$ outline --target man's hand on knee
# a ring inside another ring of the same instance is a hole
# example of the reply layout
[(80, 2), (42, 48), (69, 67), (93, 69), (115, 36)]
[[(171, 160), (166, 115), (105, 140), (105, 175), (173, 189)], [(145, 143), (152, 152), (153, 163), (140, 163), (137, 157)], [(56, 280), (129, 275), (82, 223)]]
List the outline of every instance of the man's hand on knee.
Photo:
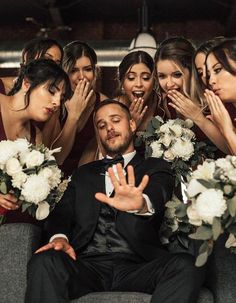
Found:
[(61, 250), (65, 252), (67, 254), (74, 260), (76, 260), (76, 254), (73, 248), (66, 239), (61, 237), (56, 237), (58, 238), (55, 238), (49, 243), (45, 245), (38, 249), (35, 253), (38, 253), (49, 250), (50, 249)]

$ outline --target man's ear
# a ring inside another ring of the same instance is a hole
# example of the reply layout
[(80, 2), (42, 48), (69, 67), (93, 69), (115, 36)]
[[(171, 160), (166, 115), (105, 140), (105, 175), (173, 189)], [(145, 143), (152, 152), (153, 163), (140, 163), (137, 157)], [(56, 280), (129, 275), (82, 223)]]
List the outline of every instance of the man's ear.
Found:
[(130, 127), (133, 133), (135, 133), (137, 128), (136, 123), (133, 119), (130, 119)]

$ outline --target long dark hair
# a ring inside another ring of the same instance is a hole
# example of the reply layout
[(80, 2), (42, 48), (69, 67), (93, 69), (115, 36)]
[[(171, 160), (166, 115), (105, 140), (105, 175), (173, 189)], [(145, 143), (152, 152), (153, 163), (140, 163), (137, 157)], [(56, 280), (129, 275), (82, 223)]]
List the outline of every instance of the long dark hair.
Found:
[(24, 65), (20, 68), (19, 75), (12, 89), (8, 94), (10, 96), (15, 94), (21, 89), (24, 78), (30, 83), (30, 87), (25, 96), (25, 108), (22, 109), (28, 108), (30, 101), (30, 96), (33, 90), (40, 85), (48, 82), (48, 88), (49, 90), (61, 83), (63, 80), (64, 84), (64, 89), (63, 100), (60, 100), (63, 102), (68, 99), (71, 95), (71, 90), (69, 78), (65, 71), (58, 65), (52, 60), (46, 59), (39, 59), (31, 61), (29, 64)]
[(35, 38), (26, 43), (22, 51), (22, 64), (26, 64), (38, 58), (43, 58), (45, 55), (48, 49), (49, 49), (54, 46), (57, 46), (60, 50), (63, 58), (63, 49), (61, 45), (55, 40), (50, 38)]
[(236, 63), (236, 38), (231, 38), (233, 39), (226, 39), (222, 42), (218, 44), (214, 47), (208, 52), (207, 56), (208, 58), (209, 54), (213, 53), (216, 58), (226, 71), (233, 75), (236, 75), (236, 68), (232, 66), (233, 65), (229, 62), (229, 58), (230, 59)]
[(76, 60), (84, 56), (89, 58), (93, 69), (95, 74), (97, 61), (97, 56), (94, 49), (84, 42), (76, 40), (68, 44), (64, 47), (64, 53), (62, 65), (64, 70), (68, 73), (70, 73), (74, 66), (75, 66)]
[(133, 65), (141, 63), (145, 64), (149, 69), (152, 74), (154, 70), (154, 62), (152, 58), (147, 52), (143, 51), (135, 51), (126, 55), (121, 62), (118, 68), (117, 72), (118, 88), (117, 86), (116, 96), (118, 96), (122, 94), (122, 86), (125, 79), (126, 73), (131, 69)]

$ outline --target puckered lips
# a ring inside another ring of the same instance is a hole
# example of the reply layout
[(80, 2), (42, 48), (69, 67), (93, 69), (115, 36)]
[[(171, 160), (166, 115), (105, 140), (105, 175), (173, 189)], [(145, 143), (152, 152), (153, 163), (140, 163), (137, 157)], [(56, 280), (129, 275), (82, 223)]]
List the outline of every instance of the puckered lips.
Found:
[(140, 91), (136, 90), (134, 91), (132, 91), (133, 96), (136, 98), (143, 98), (143, 97), (145, 93), (145, 91), (138, 90)]
[(215, 95), (219, 95), (220, 93), (220, 89), (218, 88), (214, 89), (213, 90), (213, 91)]
[(53, 114), (55, 110), (54, 107), (45, 107), (45, 110), (48, 115), (52, 115)]

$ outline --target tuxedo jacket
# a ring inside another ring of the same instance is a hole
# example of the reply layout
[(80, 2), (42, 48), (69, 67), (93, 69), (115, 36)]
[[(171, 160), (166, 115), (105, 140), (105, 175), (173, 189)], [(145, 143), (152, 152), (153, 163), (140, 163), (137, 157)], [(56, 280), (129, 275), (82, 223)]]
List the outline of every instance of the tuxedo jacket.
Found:
[[(66, 235), (74, 249), (81, 252), (91, 240), (94, 234), (98, 221), (101, 204), (95, 197), (96, 192), (101, 192), (105, 193), (105, 174), (104, 167), (101, 160), (82, 165), (74, 173), (71, 181), (62, 199), (57, 205), (50, 215), (46, 224), (49, 237), (60, 232)], [(143, 159), (137, 153), (129, 164), (134, 167), (136, 185), (138, 185), (145, 174), (149, 175), (149, 182), (144, 192), (149, 198), (156, 212), (151, 216), (141, 216), (117, 210), (115, 218), (115, 225), (117, 230), (127, 241), (135, 253), (147, 260), (153, 260), (158, 253), (162, 253), (162, 249), (160, 249), (159, 230), (163, 217), (165, 204), (172, 196), (174, 185), (174, 177), (170, 167), (170, 164), (162, 159), (152, 158)]]

